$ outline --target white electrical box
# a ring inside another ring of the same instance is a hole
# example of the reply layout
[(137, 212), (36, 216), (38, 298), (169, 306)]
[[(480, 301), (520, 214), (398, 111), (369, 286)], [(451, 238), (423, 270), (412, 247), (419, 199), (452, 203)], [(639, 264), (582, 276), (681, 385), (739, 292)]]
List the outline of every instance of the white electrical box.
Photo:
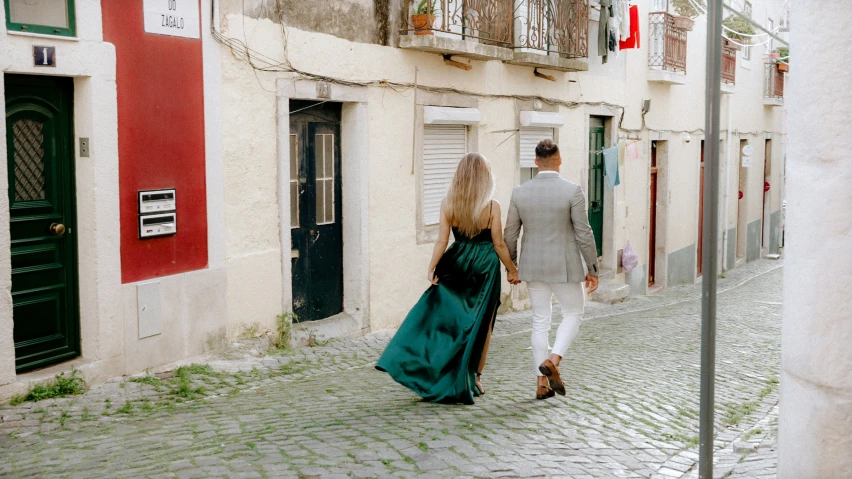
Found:
[(174, 211), (176, 210), (176, 194), (175, 189), (164, 189), (160, 190), (139, 191), (139, 214), (143, 215), (147, 214)]
[(176, 212), (157, 214), (139, 216), (139, 223), (140, 231), (139, 235), (141, 239), (152, 237), (172, 235), (176, 233)]

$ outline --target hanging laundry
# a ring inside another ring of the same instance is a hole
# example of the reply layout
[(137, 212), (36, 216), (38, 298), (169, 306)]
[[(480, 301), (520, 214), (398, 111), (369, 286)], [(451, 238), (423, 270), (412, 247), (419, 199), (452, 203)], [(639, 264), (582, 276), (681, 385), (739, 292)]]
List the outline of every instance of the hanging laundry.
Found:
[(612, 0), (600, 0), (600, 17), (599, 24), (598, 47), (598, 55), (602, 57), (602, 62), (603, 64), (607, 63), (609, 51), (610, 39), (610, 26), (613, 15)]
[(626, 151), (626, 155), (629, 160), (635, 160), (639, 158), (639, 153), (638, 148), (637, 141), (631, 141), (627, 146)]
[(635, 5), (630, 7), (629, 12), (630, 16), (629, 23), (630, 25), (629, 30), (630, 34), (626, 41), (620, 42), (620, 50), (629, 49), (638, 49), (640, 45), (639, 18), (638, 6)]
[(604, 165), (606, 184), (609, 190), (620, 184), (618, 158), (618, 146), (614, 146), (608, 149), (603, 149)]
[(630, 35), (630, 18), (629, 13), (630, 5), (628, 0), (618, 0), (618, 10), (619, 40), (624, 41), (628, 39)]

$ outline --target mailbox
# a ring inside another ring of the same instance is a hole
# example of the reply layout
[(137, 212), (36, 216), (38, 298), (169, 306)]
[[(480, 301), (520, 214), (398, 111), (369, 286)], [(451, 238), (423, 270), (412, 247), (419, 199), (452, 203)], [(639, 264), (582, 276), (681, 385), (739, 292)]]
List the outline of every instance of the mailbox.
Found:
[(140, 239), (159, 236), (164, 236), (176, 234), (176, 213), (170, 212), (171, 213), (156, 214), (140, 216)]
[(164, 189), (160, 190), (139, 191), (139, 215), (154, 213), (167, 212), (176, 210), (176, 196), (175, 189)]
[(138, 194), (139, 228), (139, 238), (143, 239), (155, 237), (173, 235), (177, 233), (176, 220), (176, 189), (165, 189), (141, 191)]

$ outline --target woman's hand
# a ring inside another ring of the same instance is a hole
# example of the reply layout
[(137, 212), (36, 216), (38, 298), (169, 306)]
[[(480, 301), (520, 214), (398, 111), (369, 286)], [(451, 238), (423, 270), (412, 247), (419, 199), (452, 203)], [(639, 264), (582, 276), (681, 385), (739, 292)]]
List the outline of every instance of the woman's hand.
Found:
[(435, 274), (435, 270), (431, 270), (427, 272), (427, 279), (431, 284), (436, 285), (438, 284), (438, 278)]

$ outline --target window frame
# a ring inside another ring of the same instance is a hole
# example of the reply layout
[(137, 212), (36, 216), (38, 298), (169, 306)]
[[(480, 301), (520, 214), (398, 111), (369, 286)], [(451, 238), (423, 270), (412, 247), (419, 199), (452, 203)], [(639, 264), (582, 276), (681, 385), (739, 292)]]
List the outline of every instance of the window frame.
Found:
[[(751, 2), (748, 0), (744, 0), (743, 9), (743, 14), (750, 19), (752, 18), (753, 7)], [(743, 60), (747, 61), (751, 61), (752, 46), (748, 45), (742, 48), (742, 52)]]
[(13, 22), (11, 18), (11, 11), (10, 0), (3, 0), (6, 17), (7, 32), (29, 33), (55, 36), (72, 37), (76, 37), (76, 19), (75, 0), (61, 0), (66, 3), (68, 15), (68, 27), (58, 27), (34, 24)]

